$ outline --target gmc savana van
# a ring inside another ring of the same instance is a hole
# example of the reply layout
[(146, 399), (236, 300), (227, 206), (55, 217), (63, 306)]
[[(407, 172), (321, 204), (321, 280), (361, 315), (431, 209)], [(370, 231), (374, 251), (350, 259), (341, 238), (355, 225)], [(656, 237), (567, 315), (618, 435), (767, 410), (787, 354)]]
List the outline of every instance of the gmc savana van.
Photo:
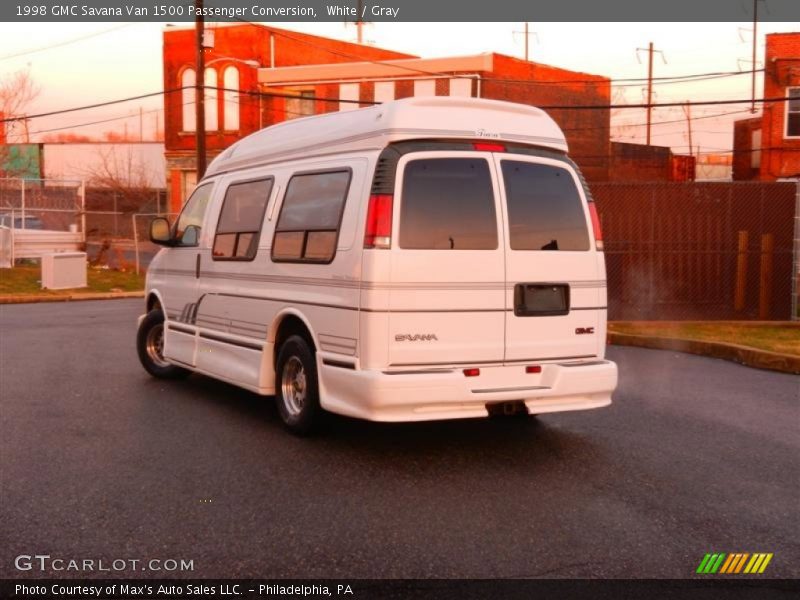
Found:
[(146, 313), (139, 320), (138, 353), (144, 368), (155, 377), (177, 378), (195, 371), (264, 395), (275, 395), (282, 420), (294, 432), (310, 431), (324, 410), (375, 421), (410, 421), (485, 416), (496, 413), (542, 413), (608, 406), (617, 383), (617, 365), (604, 359), (606, 328), (606, 276), (599, 223), (589, 191), (575, 163), (568, 157), (564, 134), (541, 109), (491, 100), (433, 97), (405, 99), (362, 109), (293, 120), (256, 132), (228, 148), (213, 161), (172, 227), (162, 218), (151, 223), (151, 240), (164, 246), (150, 265), (146, 288)]

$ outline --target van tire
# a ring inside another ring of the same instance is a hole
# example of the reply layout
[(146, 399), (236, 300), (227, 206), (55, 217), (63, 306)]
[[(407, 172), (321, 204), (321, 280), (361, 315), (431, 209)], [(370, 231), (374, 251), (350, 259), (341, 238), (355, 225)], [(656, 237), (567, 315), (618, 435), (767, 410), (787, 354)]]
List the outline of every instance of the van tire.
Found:
[(168, 363), (163, 359), (164, 316), (160, 309), (153, 309), (144, 317), (137, 333), (137, 351), (139, 359), (143, 367), (151, 376), (162, 379), (178, 379), (187, 377), (192, 373), (188, 370)]
[(298, 335), (292, 335), (281, 346), (276, 363), (276, 396), (278, 412), (285, 426), (295, 435), (306, 435), (313, 432), (319, 426), (323, 413), (319, 400), (319, 391), (316, 358), (306, 339)]

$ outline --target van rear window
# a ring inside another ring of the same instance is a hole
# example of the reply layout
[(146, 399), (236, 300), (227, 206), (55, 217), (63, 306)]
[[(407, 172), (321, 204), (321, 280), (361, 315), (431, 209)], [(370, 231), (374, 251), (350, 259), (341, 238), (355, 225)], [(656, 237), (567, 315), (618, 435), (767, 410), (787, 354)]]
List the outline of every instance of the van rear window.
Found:
[(488, 163), (484, 159), (468, 158), (444, 158), (440, 159), (422, 159), (409, 161), (404, 168), (400, 222), (399, 246), (404, 249), (464, 250), (496, 249), (498, 245), (494, 195)]
[(510, 246), (512, 250), (546, 250), (585, 251), (590, 249), (590, 243), (583, 206), (574, 178), (566, 169), (550, 165), (508, 160), (501, 160), (502, 171), (506, 193), (510, 235)]

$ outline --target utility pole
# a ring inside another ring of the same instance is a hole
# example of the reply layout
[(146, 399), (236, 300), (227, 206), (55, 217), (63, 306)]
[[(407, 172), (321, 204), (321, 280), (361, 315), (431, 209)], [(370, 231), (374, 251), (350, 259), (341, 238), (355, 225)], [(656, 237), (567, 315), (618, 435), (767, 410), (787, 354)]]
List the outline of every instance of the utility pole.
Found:
[(141, 106), (139, 108), (139, 141), (143, 143), (143, 110)]
[(689, 152), (691, 156), (693, 148), (692, 137), (691, 114), (691, 104), (687, 101), (684, 107), (685, 114), (686, 114), (688, 134), (688, 140)]
[(653, 79), (653, 54), (657, 52), (661, 55), (662, 60), (666, 65), (666, 60), (661, 50), (654, 50), (654, 46), (652, 42), (650, 42), (647, 49), (641, 48), (637, 48), (637, 60), (639, 60), (639, 52), (644, 51), (648, 52), (648, 74), (647, 97), (646, 145), (650, 145), (651, 139), (651, 130)]
[(512, 36), (516, 37), (515, 34), (522, 34), (524, 37), (524, 57), (525, 61), (529, 61), (529, 50), (530, 36), (535, 36), (538, 42), (538, 36), (536, 32), (529, 31), (529, 22), (524, 22), (524, 29), (522, 32), (518, 31), (512, 31)]
[(363, 0), (358, 0), (357, 9), (357, 18), (356, 22), (357, 32), (357, 43), (362, 45), (363, 41), (363, 25), (364, 23), (362, 19), (363, 5)]
[(196, 80), (195, 84), (196, 122), (196, 160), (197, 182), (201, 181), (206, 169), (206, 150), (204, 89), (205, 85), (204, 72), (205, 68), (204, 59), (204, 19), (202, 15), (203, 0), (194, 0), (197, 10), (196, 23)]
[(752, 97), (751, 106), (751, 115), (756, 112), (755, 102), (756, 94), (756, 62), (757, 40), (757, 14), (758, 0), (753, 0), (753, 27), (752, 50), (752, 62), (751, 99)]

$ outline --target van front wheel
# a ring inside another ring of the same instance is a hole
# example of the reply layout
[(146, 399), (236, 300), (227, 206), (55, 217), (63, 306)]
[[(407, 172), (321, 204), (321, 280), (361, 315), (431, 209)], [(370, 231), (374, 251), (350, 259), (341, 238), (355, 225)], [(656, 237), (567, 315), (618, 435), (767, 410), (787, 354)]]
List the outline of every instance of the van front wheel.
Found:
[(160, 310), (154, 309), (149, 312), (142, 321), (137, 334), (137, 351), (141, 364), (149, 374), (157, 378), (168, 379), (176, 379), (186, 377), (192, 373), (187, 370), (168, 363), (163, 356), (164, 334), (164, 315)]
[(289, 430), (298, 435), (309, 434), (319, 423), (322, 411), (319, 401), (319, 394), (315, 356), (304, 337), (293, 335), (286, 340), (280, 349), (276, 366), (276, 375), (278, 380), (277, 401), (280, 417)]

